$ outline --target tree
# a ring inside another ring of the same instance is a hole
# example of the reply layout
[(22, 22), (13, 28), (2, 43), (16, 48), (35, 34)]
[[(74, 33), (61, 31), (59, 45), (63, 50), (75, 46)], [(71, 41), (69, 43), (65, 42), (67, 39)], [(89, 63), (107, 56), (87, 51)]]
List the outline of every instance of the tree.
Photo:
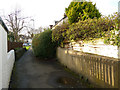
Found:
[(19, 41), (19, 35), (18, 35), (21, 30), (23, 30), (23, 28), (27, 27), (26, 22), (25, 24), (25, 19), (28, 17), (21, 17), (20, 13), (21, 15), (21, 10), (15, 10), (15, 11), (9, 14), (5, 19), (7, 22), (7, 24), (10, 30), (13, 32), (14, 38), (16, 42)]
[(29, 39), (32, 39), (34, 35), (33, 33), (33, 29), (32, 29), (29, 31), (28, 32)]
[(9, 31), (7, 37), (8, 35), (8, 40), (12, 42), (13, 42), (15, 38), (14, 37), (13, 32)]
[(100, 16), (101, 18), (101, 13), (99, 11), (96, 7), (96, 4), (93, 5), (92, 2), (82, 1), (84, 2), (73, 2), (75, 1), (71, 2), (69, 6), (67, 7), (69, 8), (65, 8), (65, 12), (68, 18), (68, 22), (71, 24), (79, 21), (80, 20), (84, 20), (89, 18), (93, 19), (95, 17), (99, 18)]

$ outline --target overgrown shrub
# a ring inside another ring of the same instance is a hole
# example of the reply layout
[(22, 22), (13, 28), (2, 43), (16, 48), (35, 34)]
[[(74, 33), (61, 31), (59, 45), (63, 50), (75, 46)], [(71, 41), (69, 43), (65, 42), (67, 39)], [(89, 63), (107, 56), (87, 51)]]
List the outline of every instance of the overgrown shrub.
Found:
[(35, 35), (32, 41), (32, 45), (33, 51), (35, 56), (43, 58), (51, 58), (55, 57), (56, 53), (56, 46), (55, 42), (52, 42), (52, 31), (51, 30), (47, 30), (39, 34)]
[(118, 19), (120, 16), (117, 15), (119, 14), (115, 13), (112, 17), (114, 21), (115, 25), (113, 30), (112, 30), (106, 34), (106, 37), (104, 41), (107, 45), (108, 44), (116, 45), (120, 47), (120, 32), (119, 27), (120, 23), (120, 19)]
[[(117, 24), (116, 23), (117, 21), (116, 16), (112, 15), (114, 16), (104, 17), (102, 17), (98, 19), (96, 18), (91, 19), (89, 18), (83, 21), (80, 21), (76, 23), (70, 24), (72, 25), (66, 24), (64, 24), (60, 26), (58, 26), (52, 31), (52, 35), (53, 37), (52, 36), (53, 41), (63, 41), (59, 43), (63, 44), (61, 43), (65, 40), (70, 40), (68, 41), (75, 40), (90, 40), (96, 38), (110, 37), (110, 34), (111, 30), (114, 30)], [(108, 42), (107, 40), (106, 42)]]
[(53, 40), (60, 40), (62, 37), (62, 40), (66, 39), (67, 40), (75, 40), (79, 39), (81, 40), (95, 38), (99, 38), (105, 35), (105, 31), (106, 32), (114, 28), (114, 22), (110, 19), (104, 18), (96, 19), (98, 18), (90, 19), (89, 17), (89, 19), (82, 21), (77, 22), (79, 23), (73, 23), (73, 24), (63, 28), (64, 24), (60, 26), (59, 26), (54, 29), (52, 35), (53, 33)]
[(78, 40), (82, 40), (89, 39), (87, 40), (95, 38), (100, 38), (106, 35), (104, 34), (106, 33), (110, 30), (112, 30), (114, 26), (114, 24), (112, 20), (107, 18), (102, 18), (96, 19), (98, 18), (90, 19), (90, 18), (83, 21), (79, 21), (78, 23), (75, 23), (69, 26), (69, 30), (67, 30), (66, 34), (67, 32), (67, 38), (68, 36), (69, 40), (76, 40), (80, 39)]
[(69, 24), (68, 23), (64, 23), (61, 25), (56, 27), (52, 32), (52, 40), (56, 42), (57, 42), (58, 46), (61, 45), (61, 44), (63, 41), (68, 39), (67, 36), (66, 32), (69, 28)]

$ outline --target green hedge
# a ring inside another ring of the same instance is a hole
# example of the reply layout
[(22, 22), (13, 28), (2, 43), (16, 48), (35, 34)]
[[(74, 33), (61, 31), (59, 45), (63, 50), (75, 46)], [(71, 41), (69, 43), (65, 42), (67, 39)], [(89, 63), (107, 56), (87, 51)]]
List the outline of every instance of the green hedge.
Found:
[(105, 18), (98, 18), (100, 19), (95, 18), (93, 19), (89, 19), (82, 21), (77, 22), (79, 23), (71, 24), (73, 25), (69, 26), (69, 30), (67, 30), (66, 34), (67, 32), (67, 38), (68, 36), (69, 40), (79, 40), (77, 39), (82, 40), (88, 39), (87, 40), (95, 38), (100, 38), (104, 36), (106, 36), (104, 35), (108, 32), (106, 31), (112, 30), (114, 26), (114, 22), (112, 20)]
[(99, 38), (108, 37), (108, 35), (110, 32), (110, 31), (115, 29), (116, 23), (116, 16), (112, 15), (114, 16), (104, 17), (102, 17), (98, 19), (97, 18), (91, 19), (90, 18), (83, 21), (80, 21), (76, 23), (74, 23), (71, 25), (70, 25), (66, 23), (67, 24), (62, 24), (61, 26), (57, 26), (52, 32), (52, 37), (53, 41), (56, 41), (61, 42), (62, 45), (63, 41), (67, 40), (71, 41), (72, 40), (91, 40), (95, 38)]
[(69, 6), (67, 7), (69, 8), (65, 8), (65, 12), (68, 18), (68, 22), (71, 24), (79, 21), (80, 20), (84, 20), (89, 18), (93, 19), (95, 17), (100, 18), (101, 17), (101, 13), (99, 11), (96, 7), (96, 4), (94, 4), (91, 2), (84, 1), (82, 2), (71, 2)]
[(52, 31), (51, 30), (47, 30), (39, 34), (35, 35), (32, 41), (32, 45), (33, 51), (35, 56), (43, 58), (51, 58), (55, 57), (56, 53), (56, 44), (52, 42)]
[(69, 28), (69, 24), (67, 23), (62, 24), (61, 26), (57, 26), (52, 32), (52, 40), (55, 42), (57, 42), (58, 46), (63, 42), (63, 40), (67, 39), (66, 35), (67, 37), (67, 33), (66, 33)]

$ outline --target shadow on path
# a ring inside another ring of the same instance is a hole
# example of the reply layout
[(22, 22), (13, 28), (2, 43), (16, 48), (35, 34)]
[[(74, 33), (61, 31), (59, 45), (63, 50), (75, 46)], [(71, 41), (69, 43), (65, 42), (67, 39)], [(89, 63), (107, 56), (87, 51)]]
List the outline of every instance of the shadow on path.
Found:
[[(69, 88), (73, 86), (66, 86), (61, 84), (57, 82), (58, 78), (63, 77), (68, 77), (73, 78), (73, 76), (69, 73), (64, 70), (64, 67), (59, 64), (58, 61), (54, 60), (42, 60), (35, 57), (34, 56), (31, 49), (29, 49), (19, 60), (15, 62), (15, 66), (14, 67), (12, 76), (10, 86), (10, 88), (66, 88), (64, 87)], [(77, 87), (80, 88), (84, 87), (83, 86), (79, 84)]]

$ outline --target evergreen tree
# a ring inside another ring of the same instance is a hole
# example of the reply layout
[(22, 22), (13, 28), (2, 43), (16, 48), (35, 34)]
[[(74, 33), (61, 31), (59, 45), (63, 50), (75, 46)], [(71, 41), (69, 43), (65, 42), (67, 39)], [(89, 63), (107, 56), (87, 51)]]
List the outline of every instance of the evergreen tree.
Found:
[(68, 22), (71, 24), (72, 23), (78, 22), (80, 20), (84, 20), (89, 18), (93, 19), (95, 17), (99, 18), (100, 16), (101, 18), (101, 13), (99, 11), (96, 7), (96, 4), (93, 5), (92, 2), (83, 1), (81, 2), (72, 1), (68, 7), (69, 8), (65, 8), (65, 12), (68, 18)]

